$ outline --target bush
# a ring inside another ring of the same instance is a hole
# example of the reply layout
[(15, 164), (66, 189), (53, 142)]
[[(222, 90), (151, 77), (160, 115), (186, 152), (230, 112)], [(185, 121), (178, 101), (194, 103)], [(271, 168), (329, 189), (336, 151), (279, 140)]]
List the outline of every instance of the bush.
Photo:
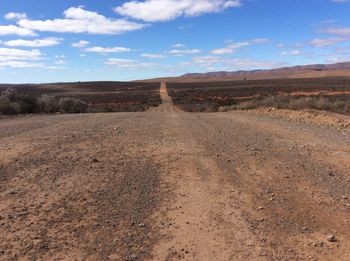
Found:
[(68, 113), (84, 113), (88, 108), (88, 104), (85, 102), (75, 98), (69, 98), (67, 97), (59, 99), (57, 97), (48, 95), (43, 95), (39, 98), (32, 96), (18, 93), (15, 89), (7, 89), (1, 93), (0, 98), (0, 113), (7, 115), (12, 115), (34, 113), (38, 113), (42, 112), (47, 113), (63, 112)]
[(282, 109), (291, 109), (295, 110), (308, 109), (324, 110), (336, 112), (341, 113), (350, 113), (350, 101), (348, 98), (342, 99), (338, 97), (305, 97), (283, 96), (271, 96), (261, 99), (254, 99), (247, 101), (240, 102), (239, 104), (235, 105), (220, 107), (219, 110), (220, 111), (238, 110), (237, 109), (243, 110), (254, 109), (264, 107), (272, 107)]
[(8, 89), (1, 93), (0, 98), (0, 113), (9, 115), (22, 114), (33, 113), (37, 111), (38, 107), (37, 103), (37, 99), (35, 97), (23, 94), (20, 94), (16, 91), (12, 89)]
[(75, 98), (63, 97), (65, 98), (61, 98), (58, 103), (58, 107), (61, 112), (72, 113), (85, 113), (88, 108), (88, 104), (85, 102)]
[(59, 111), (58, 103), (58, 99), (54, 96), (44, 94), (38, 99), (38, 103), (39, 111), (41, 112), (50, 113), (54, 113)]

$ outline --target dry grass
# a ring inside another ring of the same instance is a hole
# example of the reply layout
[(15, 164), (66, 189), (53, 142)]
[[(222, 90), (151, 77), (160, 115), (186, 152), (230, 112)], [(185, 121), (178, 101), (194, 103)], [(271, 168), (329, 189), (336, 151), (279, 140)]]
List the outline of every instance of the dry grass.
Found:
[(330, 111), (339, 113), (350, 114), (350, 96), (324, 97), (325, 96), (307, 97), (283, 96), (269, 96), (269, 97), (241, 102), (235, 105), (227, 106), (221, 106), (217, 111), (242, 110), (247, 110), (252, 109), (272, 107), (280, 109), (290, 109), (295, 110), (310, 109)]

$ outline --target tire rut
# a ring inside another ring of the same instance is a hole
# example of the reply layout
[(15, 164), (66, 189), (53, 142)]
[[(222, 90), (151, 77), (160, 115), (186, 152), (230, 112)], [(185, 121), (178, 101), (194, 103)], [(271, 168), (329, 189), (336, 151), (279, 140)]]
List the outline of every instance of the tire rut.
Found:
[[(163, 134), (163, 142), (158, 154), (159, 162), (162, 166), (160, 175), (163, 186), (170, 186), (171, 198), (155, 216), (161, 231), (163, 238), (154, 248), (151, 260), (176, 260), (180, 259), (193, 260), (246, 260), (263, 260), (259, 248), (252, 250), (250, 245), (259, 246), (254, 236), (249, 230), (249, 225), (242, 217), (242, 206), (237, 193), (232, 187), (220, 168), (200, 143), (196, 142), (195, 134), (187, 124), (193, 122), (192, 115), (170, 107), (174, 107), (165, 90), (162, 94), (163, 104), (167, 113), (162, 126)], [(162, 84), (163, 90), (166, 84)]]

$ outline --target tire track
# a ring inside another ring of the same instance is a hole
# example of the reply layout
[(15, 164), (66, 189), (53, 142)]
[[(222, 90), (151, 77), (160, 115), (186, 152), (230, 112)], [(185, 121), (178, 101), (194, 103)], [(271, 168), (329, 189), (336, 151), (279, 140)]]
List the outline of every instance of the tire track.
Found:
[(249, 245), (259, 245), (255, 237), (249, 230), (249, 225), (242, 217), (242, 208), (238, 193), (232, 188), (231, 184), (213, 158), (208, 157), (208, 153), (200, 143), (196, 142), (195, 133), (188, 124), (193, 122), (193, 115), (182, 111), (176, 108), (166, 91), (166, 84), (163, 83), (161, 89), (162, 104), (159, 109), (150, 113), (160, 112), (165, 114), (160, 118), (164, 121), (162, 125), (163, 139), (162, 145), (158, 152), (158, 160), (162, 166), (160, 175), (163, 186), (170, 186), (171, 198), (157, 213), (154, 218), (157, 222), (163, 238), (154, 248), (151, 260), (176, 260), (180, 259), (204, 261), (219, 260), (262, 260), (259, 249), (252, 250)]

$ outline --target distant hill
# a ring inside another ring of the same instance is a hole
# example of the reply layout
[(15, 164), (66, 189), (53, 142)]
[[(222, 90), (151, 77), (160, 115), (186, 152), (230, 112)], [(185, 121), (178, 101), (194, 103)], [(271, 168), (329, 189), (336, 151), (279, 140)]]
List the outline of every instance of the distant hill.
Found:
[(238, 76), (242, 77), (247, 76), (247, 77), (261, 75), (261, 76), (272, 75), (287, 75), (291, 74), (291, 75), (300, 73), (313, 72), (331, 71), (338, 70), (350, 70), (350, 62), (341, 62), (343, 63), (329, 64), (317, 64), (301, 66), (286, 67), (274, 69), (261, 70), (257, 70), (243, 71), (244, 70), (236, 71), (230, 71), (232, 72), (226, 71), (213, 72), (203, 73), (188, 73), (179, 77), (192, 77), (196, 78), (201, 77), (207, 78), (216, 77), (233, 77)]
[(223, 81), (246, 80), (271, 79), (292, 78), (308, 78), (331, 77), (350, 77), (350, 62), (341, 62), (343, 63), (327, 64), (317, 64), (298, 66), (278, 68), (276, 69), (270, 69), (230, 71), (224, 71), (201, 73), (188, 73), (178, 77), (172, 77), (152, 79), (146, 81), (157, 81), (180, 82), (215, 81)]

